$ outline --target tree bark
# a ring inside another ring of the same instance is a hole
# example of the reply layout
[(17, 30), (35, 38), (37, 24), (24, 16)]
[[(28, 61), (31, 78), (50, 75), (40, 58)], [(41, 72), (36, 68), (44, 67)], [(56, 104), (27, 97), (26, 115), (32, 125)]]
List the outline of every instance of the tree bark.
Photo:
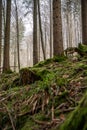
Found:
[(40, 0), (38, 0), (38, 11), (39, 15), (38, 13), (39, 17), (39, 21), (40, 31), (41, 36), (40, 34), (41, 38), (41, 42), (43, 54), (44, 60), (46, 59), (45, 47), (44, 42), (43, 36), (42, 25), (41, 19), (40, 6)]
[(37, 38), (37, 0), (33, 0), (33, 5), (34, 3), (33, 8), (33, 65), (37, 63), (38, 63), (38, 51)]
[(16, 0), (14, 1), (15, 3), (15, 7), (16, 17), (15, 15), (16, 23), (16, 29), (17, 41), (17, 49), (18, 61), (18, 68), (20, 71), (20, 56), (19, 43), (19, 27), (18, 14), (17, 1)]
[(4, 58), (3, 65), (3, 72), (5, 72), (9, 70), (10, 69), (9, 56), (10, 40), (10, 26), (11, 12), (11, 0), (7, 0), (7, 10), (6, 19), (5, 32), (4, 45), (4, 56), (3, 60)]
[(52, 28), (53, 30), (52, 21), (52, 0), (49, 0), (50, 6), (50, 57), (51, 59), (53, 54), (52, 53), (52, 39), (53, 41), (52, 36)]
[(86, 44), (87, 46), (87, 0), (81, 0), (82, 4), (81, 3), (82, 7), (82, 40), (83, 44)]
[(53, 42), (54, 56), (57, 56), (62, 54), (63, 52), (63, 43), (62, 28), (62, 23), (61, 8), (61, 0), (53, 0), (53, 37), (54, 41)]
[(16, 48), (17, 44), (16, 46), (16, 39), (15, 36), (13, 41), (14, 45), (14, 72), (16, 72), (16, 60), (17, 62), (16, 57), (17, 53), (16, 55), (17, 52), (16, 51), (17, 46)]
[(1, 67), (1, 59), (2, 47), (2, 0), (0, 0), (0, 69)]

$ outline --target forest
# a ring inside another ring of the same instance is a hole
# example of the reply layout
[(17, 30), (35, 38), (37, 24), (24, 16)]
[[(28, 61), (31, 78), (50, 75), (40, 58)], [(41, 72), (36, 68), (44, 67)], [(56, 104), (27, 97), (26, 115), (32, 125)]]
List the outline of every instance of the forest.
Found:
[(0, 0), (0, 130), (87, 130), (87, 0)]

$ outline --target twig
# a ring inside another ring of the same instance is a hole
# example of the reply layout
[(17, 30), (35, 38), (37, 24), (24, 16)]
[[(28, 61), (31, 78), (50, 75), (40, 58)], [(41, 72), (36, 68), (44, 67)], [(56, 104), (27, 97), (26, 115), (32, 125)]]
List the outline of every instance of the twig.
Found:
[(13, 130), (16, 130), (14, 125), (12, 117), (8, 108), (6, 104), (2, 103), (5, 107), (8, 113), (11, 123)]
[(61, 110), (60, 111), (59, 113), (62, 113), (65, 112), (63, 113), (68, 112), (75, 110), (75, 107), (70, 108)]
[(50, 125), (54, 122), (51, 122), (53, 121), (49, 122), (44, 121), (36, 120), (32, 117), (33, 121), (37, 123), (37, 124), (44, 125)]
[(0, 108), (0, 112), (6, 112), (6, 109), (4, 108)]
[(71, 101), (70, 99), (66, 97), (66, 99), (72, 106), (73, 101), (72, 103), (72, 99)]
[(80, 87), (80, 89), (87, 89), (87, 86), (83, 86), (85, 87)]
[(0, 102), (1, 103), (5, 100), (6, 100), (12, 96), (13, 96), (17, 93), (16, 92), (13, 94), (11, 94), (6, 97), (1, 99)]
[(66, 106), (66, 103), (63, 103), (59, 105), (56, 109), (59, 109), (63, 107), (64, 106)]

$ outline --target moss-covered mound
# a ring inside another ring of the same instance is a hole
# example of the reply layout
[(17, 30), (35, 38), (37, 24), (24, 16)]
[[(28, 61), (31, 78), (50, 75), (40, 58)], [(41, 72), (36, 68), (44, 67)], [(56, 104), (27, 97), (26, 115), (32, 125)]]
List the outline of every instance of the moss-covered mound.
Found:
[(10, 88), (17, 86), (19, 86), (19, 74), (17, 73), (12, 73), (8, 74), (7, 72), (7, 74), (5, 73), (1, 75), (0, 76), (0, 91), (4, 90), (8, 90)]
[(75, 111), (70, 114), (68, 118), (62, 126), (61, 126), (59, 130), (87, 130), (87, 93), (86, 93), (83, 99), (80, 104), (76, 109)]

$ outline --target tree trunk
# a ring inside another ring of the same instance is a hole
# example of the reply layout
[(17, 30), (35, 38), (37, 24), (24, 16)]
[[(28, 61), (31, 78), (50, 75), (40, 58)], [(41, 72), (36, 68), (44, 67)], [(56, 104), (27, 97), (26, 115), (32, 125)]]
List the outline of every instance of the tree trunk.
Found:
[(3, 2), (2, 9), (3, 14), (2, 12), (3, 15), (3, 20), (4, 28), (5, 30), (6, 18), (6, 11), (5, 10), (6, 4), (5, 0)]
[(83, 44), (86, 44), (87, 46), (87, 0), (83, 0), (80, 2), (82, 2), (81, 6), (82, 4), (82, 40)]
[(2, 0), (0, 0), (0, 69), (1, 67), (1, 55), (2, 49), (1, 51), (2, 45)]
[(5, 32), (4, 45), (4, 56), (3, 60), (4, 58), (3, 65), (3, 72), (5, 72), (9, 70), (10, 69), (9, 58), (9, 54), (10, 40), (10, 25), (11, 11), (11, 0), (7, 0), (7, 8), (6, 21)]
[(17, 49), (16, 45), (17, 47), (16, 43), (16, 39), (15, 37), (13, 41), (14, 45), (14, 72), (16, 72), (16, 54), (17, 56), (16, 52), (16, 47)]
[(62, 18), (61, 13), (61, 0), (53, 0), (53, 37), (54, 41), (53, 42), (54, 56), (61, 55), (63, 52), (63, 43), (62, 28), (62, 20), (61, 16)]
[(38, 0), (38, 11), (39, 15), (38, 13), (39, 17), (39, 21), (40, 31), (41, 36), (40, 34), (41, 38), (41, 42), (43, 54), (44, 60), (46, 59), (45, 47), (44, 42), (42, 29), (42, 24), (41, 19), (40, 6), (40, 0)]
[(33, 0), (34, 7), (33, 10), (33, 65), (37, 63), (38, 63), (38, 51), (37, 38), (37, 0)]
[(44, 27), (45, 25), (44, 30), (44, 34), (45, 32), (44, 36), (45, 48), (45, 54), (47, 54), (47, 28), (46, 21), (45, 19), (45, 23)]
[(50, 6), (50, 58), (52, 58), (52, 28), (53, 30), (52, 21), (52, 0), (49, 0)]
[(18, 18), (18, 14), (17, 1), (16, 0), (14, 1), (15, 3), (15, 7), (16, 17), (15, 15), (16, 23), (16, 29), (17, 41), (17, 49), (18, 61), (18, 68), (20, 71), (20, 57), (19, 44), (19, 25)]

